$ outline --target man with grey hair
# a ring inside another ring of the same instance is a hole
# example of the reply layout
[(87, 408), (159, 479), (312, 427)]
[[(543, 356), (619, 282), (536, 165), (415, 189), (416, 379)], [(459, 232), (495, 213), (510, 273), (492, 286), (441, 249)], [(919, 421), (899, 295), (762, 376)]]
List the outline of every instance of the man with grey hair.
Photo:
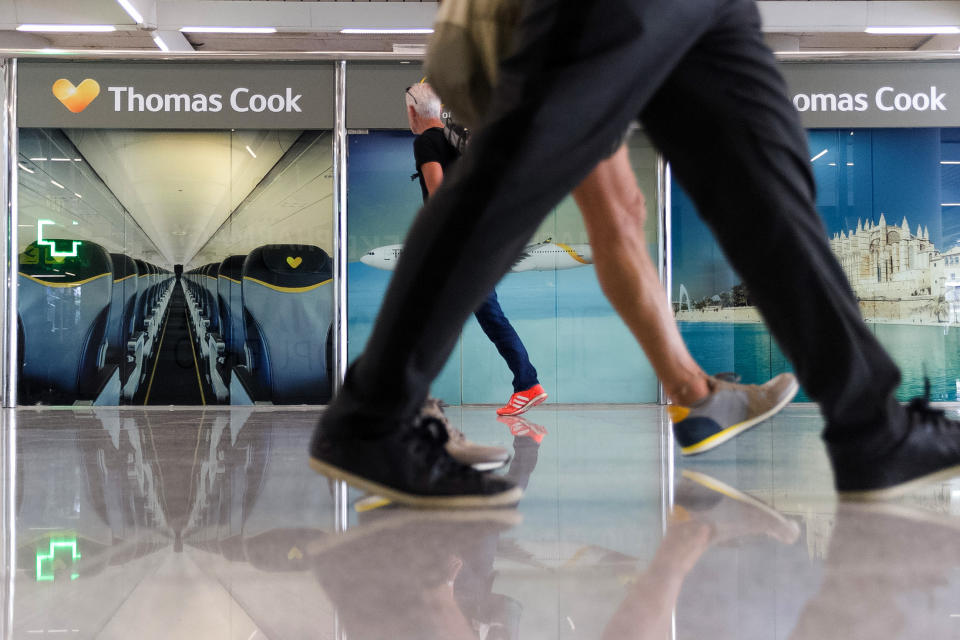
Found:
[[(441, 117), (442, 104), (440, 99), (428, 83), (422, 82), (409, 87), (405, 92), (405, 101), (410, 129), (416, 136), (413, 147), (416, 167), (424, 202), (439, 186), (445, 174), (459, 158), (459, 152), (446, 138)], [(503, 312), (494, 289), (473, 313), (484, 333), (495, 346), (513, 374), (513, 393), (506, 405), (496, 410), (499, 416), (513, 416), (521, 414), (546, 400), (547, 394), (538, 380), (537, 373), (519, 336)]]

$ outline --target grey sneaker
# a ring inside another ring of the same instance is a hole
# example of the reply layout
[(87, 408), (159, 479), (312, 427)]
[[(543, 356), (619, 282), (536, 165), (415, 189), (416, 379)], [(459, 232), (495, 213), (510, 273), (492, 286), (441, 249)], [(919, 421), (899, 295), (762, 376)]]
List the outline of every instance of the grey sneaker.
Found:
[(721, 374), (707, 378), (711, 393), (695, 405), (690, 406), (668, 405), (668, 412), (672, 422), (676, 439), (684, 455), (699, 454), (714, 448), (774, 415), (793, 399), (800, 387), (793, 373), (783, 373), (762, 385), (750, 385), (738, 384), (739, 377), (734, 374)]
[(437, 398), (428, 398), (420, 411), (420, 416), (433, 418), (441, 422), (446, 428), (448, 435), (448, 440), (445, 445), (448, 454), (461, 464), (468, 465), (479, 471), (487, 471), (497, 469), (504, 466), (510, 459), (510, 454), (508, 450), (502, 447), (481, 445), (468, 440), (462, 432), (451, 425), (443, 410), (443, 406)]

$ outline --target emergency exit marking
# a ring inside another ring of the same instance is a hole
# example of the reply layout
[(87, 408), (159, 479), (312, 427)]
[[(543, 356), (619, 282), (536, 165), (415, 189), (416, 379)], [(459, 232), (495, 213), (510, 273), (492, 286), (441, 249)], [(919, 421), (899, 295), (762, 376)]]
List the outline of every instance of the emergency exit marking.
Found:
[[(49, 581), (54, 581), (53, 561), (58, 550), (69, 549), (71, 553), (71, 563), (74, 565), (81, 556), (79, 552), (76, 538), (68, 539), (51, 539), (49, 542), (49, 548), (46, 554), (41, 548), (36, 551), (36, 582)], [(44, 574), (43, 568), (46, 561), (50, 561), (49, 572)], [(78, 578), (79, 574), (75, 572), (71, 572), (71, 580)]]
[(50, 255), (53, 257), (78, 257), (78, 248), (82, 243), (82, 241), (72, 241), (72, 251), (56, 251), (55, 241), (51, 240), (45, 240), (43, 237), (43, 226), (56, 224), (50, 220), (38, 220), (37, 225), (38, 229), (37, 234), (37, 246), (50, 246)]

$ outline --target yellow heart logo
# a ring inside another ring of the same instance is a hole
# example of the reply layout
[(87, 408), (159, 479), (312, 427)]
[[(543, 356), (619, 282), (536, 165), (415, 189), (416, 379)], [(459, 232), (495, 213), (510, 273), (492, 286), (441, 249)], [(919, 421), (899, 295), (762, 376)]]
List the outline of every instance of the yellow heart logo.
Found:
[(287, 555), (288, 560), (302, 560), (304, 556), (302, 552), (298, 547), (294, 546), (290, 550)]
[(286, 260), (291, 267), (295, 269), (299, 267), (302, 262), (302, 258), (300, 257), (292, 258), (294, 257), (287, 257)]
[(80, 113), (100, 94), (100, 85), (95, 80), (88, 78), (83, 80), (79, 85), (75, 86), (70, 80), (62, 78), (56, 81), (51, 88), (54, 95), (67, 109), (73, 113)]

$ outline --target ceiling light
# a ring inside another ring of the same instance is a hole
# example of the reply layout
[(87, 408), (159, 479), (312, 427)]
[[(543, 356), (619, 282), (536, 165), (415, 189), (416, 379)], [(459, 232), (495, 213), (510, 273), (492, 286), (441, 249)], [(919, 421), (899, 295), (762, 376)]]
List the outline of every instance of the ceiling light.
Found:
[(116, 27), (112, 25), (82, 25), (40, 24), (23, 24), (16, 28), (17, 31), (30, 32), (111, 32), (116, 31)]
[(18, 167), (27, 172), (33, 174), (36, 172), (22, 163), (18, 163)]
[(40, 162), (47, 161), (47, 157), (32, 157), (31, 156), (30, 161), (35, 162)]
[(946, 203), (942, 203), (941, 205), (942, 207), (953, 206), (960, 206), (960, 202), (948, 203), (950, 202)]
[(940, 161), (941, 166), (942, 165), (960, 165), (960, 161)]
[(254, 158), (258, 157), (256, 155), (250, 147), (249, 145), (246, 145), (246, 149), (253, 158)]
[(855, 166), (854, 163), (855, 162), (847, 162), (846, 165), (849, 166)]
[(169, 52), (170, 50), (168, 46), (158, 34), (154, 34), (152, 38), (155, 43), (159, 49), (165, 52)]
[(75, 220), (73, 220), (72, 223), (72, 225), (79, 225), (79, 222)]
[(62, 189), (65, 189), (65, 187), (61, 184), (53, 180), (50, 180), (51, 183), (56, 186)]
[(234, 33), (257, 34), (267, 34), (276, 33), (277, 29), (273, 27), (230, 27), (187, 26), (180, 28), (180, 32), (189, 33)]
[(77, 198), (82, 199), (82, 195), (80, 194), (75, 192), (74, 194)]
[(343, 34), (415, 34), (431, 34), (435, 31), (431, 28), (345, 28), (339, 31)]
[(58, 162), (69, 162), (72, 160), (69, 158), (50, 158), (51, 161)]
[(128, 14), (138, 24), (143, 24), (144, 20), (143, 16), (133, 7), (129, 0), (117, 0), (118, 2)]
[(865, 33), (876, 34), (893, 35), (897, 34), (908, 35), (958, 34), (960, 34), (960, 27), (954, 26), (895, 26), (891, 27), (866, 27)]
[(822, 157), (828, 153), (828, 149), (823, 149), (822, 151), (810, 159), (811, 163)]

